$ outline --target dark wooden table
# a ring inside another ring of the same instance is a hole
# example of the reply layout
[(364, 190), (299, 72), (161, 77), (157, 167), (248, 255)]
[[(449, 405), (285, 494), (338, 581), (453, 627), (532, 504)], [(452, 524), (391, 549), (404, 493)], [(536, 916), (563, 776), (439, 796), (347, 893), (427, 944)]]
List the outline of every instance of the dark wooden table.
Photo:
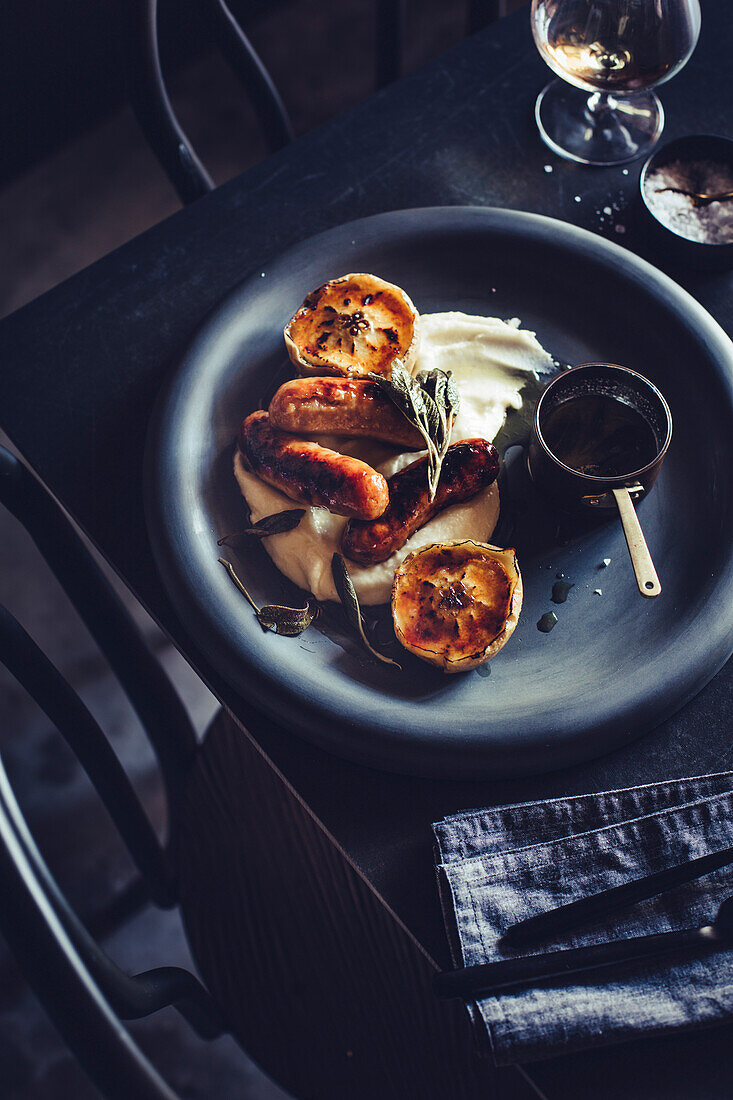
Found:
[[(307, 814), (332, 848), (421, 951), (442, 966), (448, 955), (433, 876), (430, 823), (445, 814), (473, 806), (621, 786), (730, 768), (731, 663), (678, 715), (632, 746), (579, 768), (523, 781), (472, 784), (419, 780), (384, 774), (339, 761), (256, 716), (207, 663), (165, 597), (148, 546), (142, 507), (143, 448), (151, 406), (197, 324), (230, 288), (289, 245), (322, 229), (365, 215), (405, 207), (451, 204), (495, 205), (549, 214), (611, 237), (671, 273), (733, 334), (733, 276), (677, 270), (656, 253), (635, 219), (639, 163), (622, 168), (590, 169), (560, 160), (543, 147), (535, 128), (532, 104), (548, 75), (533, 46), (525, 10), (490, 28), (144, 234), (0, 323), (0, 421), (19, 449), (236, 718), (248, 728), (259, 761)], [(546, 1096), (729, 1097), (727, 1053), (732, 1027), (534, 1064), (529, 1075)], [(661, 91), (668, 118), (665, 138), (698, 131), (733, 135), (733, 91), (729, 75), (733, 27), (725, 4), (704, 0), (701, 42), (685, 70)]]

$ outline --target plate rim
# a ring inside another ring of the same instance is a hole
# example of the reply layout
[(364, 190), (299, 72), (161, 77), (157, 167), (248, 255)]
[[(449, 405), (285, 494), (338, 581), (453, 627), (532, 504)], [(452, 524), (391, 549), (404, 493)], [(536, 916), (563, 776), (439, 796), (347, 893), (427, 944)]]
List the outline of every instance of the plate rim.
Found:
[[(687, 704), (723, 666), (733, 650), (733, 613), (728, 624), (720, 614), (713, 622), (704, 654), (698, 644), (693, 659), (685, 665), (684, 690), (672, 691), (669, 705), (650, 708), (635, 699), (636, 709), (623, 733), (618, 711), (609, 714), (602, 722), (564, 731), (551, 747), (538, 745), (536, 737), (522, 734), (509, 743), (498, 743), (488, 736), (481, 745), (470, 739), (457, 745), (452, 738), (413, 738), (405, 729), (391, 730), (309, 702), (307, 706), (273, 674), (266, 675), (264, 685), (243, 679), (242, 657), (213, 629), (211, 608), (185, 582), (171, 523), (166, 521), (170, 511), (164, 456), (176, 419), (175, 410), (192, 384), (192, 370), (212, 338), (212, 330), (246, 294), (249, 286), (260, 287), (258, 272), (293, 260), (300, 253), (353, 234), (356, 238), (378, 223), (397, 226), (404, 235), (455, 220), (464, 230), (474, 219), (493, 227), (525, 228), (533, 238), (560, 235), (568, 245), (599, 258), (610, 257), (610, 267), (643, 285), (646, 292), (660, 299), (662, 291), (685, 307), (678, 314), (685, 327), (721, 351), (732, 366), (725, 380), (733, 409), (733, 344), (721, 326), (695, 298), (652, 264), (616, 244), (577, 226), (542, 214), (480, 206), (431, 206), (379, 213), (337, 225), (292, 244), (234, 285), (207, 314), (192, 333), (179, 360), (158, 397), (147, 434), (144, 463), (144, 499), (147, 528), (158, 572), (180, 620), (196, 622), (202, 654), (248, 702), (292, 731), (332, 753), (371, 767), (414, 775), (457, 778), (500, 777), (534, 774), (602, 755), (641, 736)], [(726, 568), (715, 585), (733, 602), (733, 545), (729, 548)], [(516, 756), (531, 747), (535, 755), (532, 763), (517, 762)], [(340, 737), (329, 736), (328, 722), (338, 722)], [(582, 739), (603, 741), (600, 749), (581, 744)], [(596, 737), (586, 737), (591, 727)]]

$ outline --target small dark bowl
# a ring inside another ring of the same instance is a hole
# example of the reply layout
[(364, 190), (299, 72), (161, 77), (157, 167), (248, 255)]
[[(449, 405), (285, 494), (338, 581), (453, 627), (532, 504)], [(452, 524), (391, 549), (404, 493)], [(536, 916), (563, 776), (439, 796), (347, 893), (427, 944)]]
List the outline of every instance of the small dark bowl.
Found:
[[(576, 366), (555, 377), (544, 390), (536, 407), (528, 453), (528, 468), (533, 481), (548, 492), (561, 506), (571, 510), (617, 508), (611, 489), (639, 487), (630, 494), (635, 500), (641, 499), (652, 486), (658, 474), (670, 443), (672, 432), (671, 412), (661, 392), (649, 381), (637, 372), (615, 364), (593, 363)], [(652, 430), (658, 451), (653, 459), (642, 467), (614, 477), (596, 476), (580, 472), (567, 465), (550, 449), (543, 433), (543, 426), (549, 414), (561, 404), (580, 397), (594, 395), (610, 396), (629, 406), (643, 418)]]
[(661, 222), (652, 211), (647, 200), (648, 187), (647, 182), (649, 176), (657, 169), (675, 161), (710, 160), (730, 166), (733, 176), (733, 141), (717, 135), (690, 135), (673, 140), (659, 148), (646, 160), (640, 175), (639, 184), (642, 214), (655, 243), (670, 259), (704, 270), (718, 270), (733, 266), (733, 242), (717, 244), (694, 241), (682, 236)]

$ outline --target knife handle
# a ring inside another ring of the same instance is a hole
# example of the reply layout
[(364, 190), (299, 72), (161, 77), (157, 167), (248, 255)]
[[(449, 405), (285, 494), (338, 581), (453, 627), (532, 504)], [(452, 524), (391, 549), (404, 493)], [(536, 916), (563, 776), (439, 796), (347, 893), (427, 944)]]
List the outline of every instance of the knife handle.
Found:
[(534, 984), (540, 980), (598, 969), (620, 962), (648, 958), (674, 950), (693, 948), (713, 949), (724, 944), (711, 925), (700, 929), (688, 929), (595, 944), (587, 946), (470, 966), (440, 973), (435, 976), (433, 983), (434, 992), (441, 998), (454, 998), (473, 999), (480, 994), (493, 994), (519, 986)]

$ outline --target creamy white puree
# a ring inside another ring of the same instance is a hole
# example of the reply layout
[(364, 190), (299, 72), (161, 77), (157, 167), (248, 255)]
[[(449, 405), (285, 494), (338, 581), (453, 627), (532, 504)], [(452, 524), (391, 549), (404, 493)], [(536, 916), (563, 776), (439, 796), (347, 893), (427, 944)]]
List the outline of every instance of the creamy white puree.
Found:
[[(420, 348), (414, 370), (438, 368), (452, 371), (461, 394), (461, 406), (453, 426), (452, 441), (480, 436), (492, 441), (502, 426), (509, 407), (521, 407), (520, 391), (529, 371), (546, 372), (554, 363), (532, 332), (521, 329), (519, 320), (506, 321), (454, 312), (421, 315)], [(388, 602), (396, 568), (408, 553), (433, 542), (465, 538), (488, 542), (499, 515), (499, 494), (495, 483), (468, 501), (447, 508), (414, 534), (398, 552), (382, 564), (367, 566), (346, 562), (360, 601), (366, 606)], [(295, 530), (266, 538), (263, 543), (277, 568), (298, 586), (313, 593), (320, 600), (337, 600), (330, 569), (332, 554), (340, 549), (340, 540), (347, 520), (319, 507), (310, 507)], [(299, 506), (246, 469), (237, 451), (233, 470), (255, 522), (269, 514)], [(362, 458), (388, 477), (418, 457), (417, 452), (395, 453), (394, 448), (371, 441), (320, 437), (317, 441), (336, 450)]]

